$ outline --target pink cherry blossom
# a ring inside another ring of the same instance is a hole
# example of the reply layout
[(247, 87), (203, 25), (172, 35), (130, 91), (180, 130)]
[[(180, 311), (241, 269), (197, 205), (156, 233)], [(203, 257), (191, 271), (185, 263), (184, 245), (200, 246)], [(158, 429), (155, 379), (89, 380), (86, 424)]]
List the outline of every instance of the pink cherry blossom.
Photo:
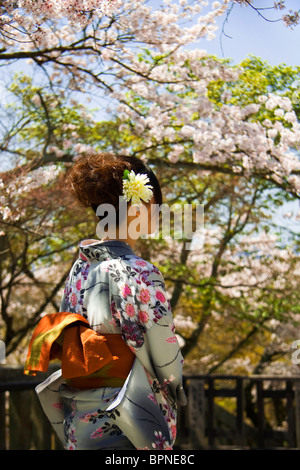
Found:
[(161, 291), (157, 290), (155, 295), (158, 300), (163, 303), (166, 301), (166, 297), (165, 296)]
[(137, 265), (142, 266), (147, 266), (147, 262), (143, 260), (137, 260), (136, 263)]
[(128, 317), (134, 317), (135, 315), (135, 309), (133, 304), (127, 303), (125, 306), (125, 312)]
[(77, 302), (77, 297), (75, 293), (72, 293), (70, 297), (70, 301), (74, 308), (76, 306)]
[(139, 311), (139, 315), (138, 313), (139, 318), (142, 323), (147, 323), (149, 320), (149, 314), (145, 311)]
[(139, 293), (139, 299), (140, 299), (142, 303), (148, 303), (151, 297), (151, 295), (148, 289), (146, 288), (142, 288)]
[(123, 284), (121, 287), (121, 292), (124, 298), (125, 297), (126, 297), (132, 293), (131, 290), (130, 286), (126, 284)]

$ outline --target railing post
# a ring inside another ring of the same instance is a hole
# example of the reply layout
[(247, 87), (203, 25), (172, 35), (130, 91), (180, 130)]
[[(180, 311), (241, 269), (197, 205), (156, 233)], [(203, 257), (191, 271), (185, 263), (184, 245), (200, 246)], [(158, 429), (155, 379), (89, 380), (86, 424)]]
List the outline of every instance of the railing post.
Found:
[(215, 435), (214, 428), (214, 381), (213, 377), (209, 377), (208, 380), (208, 413), (207, 418), (208, 422), (207, 423), (208, 440), (208, 444), (209, 448), (214, 446)]
[(295, 415), (293, 403), (293, 385), (291, 381), (287, 379), (286, 384), (286, 411), (287, 415), (288, 431), (288, 440), (290, 447), (294, 447), (296, 445), (295, 440)]
[(26, 450), (31, 448), (31, 440), (32, 434), (30, 414), (31, 410), (31, 397), (32, 391), (25, 390), (25, 391), (10, 392), (10, 408), (9, 412), (10, 420), (10, 432), (9, 436), (10, 440), (10, 448), (14, 450)]
[(189, 425), (189, 437), (190, 443), (193, 449), (202, 449), (206, 447), (205, 428), (205, 390), (204, 386), (205, 382), (203, 379), (196, 379), (198, 378), (189, 380), (189, 398), (188, 403)]
[(236, 403), (237, 409), (237, 420), (236, 418), (237, 426), (237, 432), (236, 436), (238, 445), (241, 446), (244, 444), (244, 395), (243, 378), (240, 377), (236, 379), (236, 395), (237, 405)]
[(257, 403), (258, 425), (258, 447), (263, 449), (264, 445), (264, 407), (263, 386), (263, 381), (261, 380), (257, 380), (256, 382), (257, 396)]
[(300, 449), (300, 381), (295, 381), (295, 418), (296, 424), (295, 422), (296, 438), (296, 447)]
[(6, 409), (5, 403), (6, 405), (6, 399), (5, 392), (0, 392), (0, 450), (7, 450), (6, 447)]

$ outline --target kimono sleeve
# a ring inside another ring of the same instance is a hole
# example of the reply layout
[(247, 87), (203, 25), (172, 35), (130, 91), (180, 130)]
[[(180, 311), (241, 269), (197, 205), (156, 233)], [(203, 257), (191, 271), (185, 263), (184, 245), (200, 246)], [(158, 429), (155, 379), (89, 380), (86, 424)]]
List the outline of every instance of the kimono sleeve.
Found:
[(122, 334), (124, 339), (144, 365), (150, 364), (161, 387), (172, 398), (181, 402), (185, 402), (185, 397), (182, 386), (182, 373), (183, 359), (175, 332), (173, 317), (165, 288), (163, 276), (156, 267), (148, 263), (141, 269), (134, 269), (135, 275), (127, 268), (128, 274), (120, 286), (120, 295), (114, 298), (115, 317), (121, 326)]

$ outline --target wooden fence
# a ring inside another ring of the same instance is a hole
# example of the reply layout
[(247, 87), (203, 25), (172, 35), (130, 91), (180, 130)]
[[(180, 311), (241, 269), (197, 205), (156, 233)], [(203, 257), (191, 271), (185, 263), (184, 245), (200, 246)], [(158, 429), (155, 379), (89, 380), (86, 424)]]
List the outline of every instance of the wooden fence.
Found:
[[(184, 376), (185, 386), (188, 397), (188, 407), (178, 407), (178, 435), (175, 446), (177, 450), (221, 449), (300, 449), (300, 377), (205, 375)], [(46, 374), (35, 377), (24, 376), (20, 367), (0, 367), (0, 450), (16, 450), (20, 449), (53, 450), (62, 448), (43, 413), (34, 390), (35, 386), (45, 378)]]
[(179, 417), (178, 424), (179, 434), (177, 443), (179, 448), (188, 449), (300, 449), (300, 377), (290, 377), (254, 375), (250, 376), (218, 375), (194, 375), (185, 377), (185, 388), (188, 394), (188, 407), (179, 409)]

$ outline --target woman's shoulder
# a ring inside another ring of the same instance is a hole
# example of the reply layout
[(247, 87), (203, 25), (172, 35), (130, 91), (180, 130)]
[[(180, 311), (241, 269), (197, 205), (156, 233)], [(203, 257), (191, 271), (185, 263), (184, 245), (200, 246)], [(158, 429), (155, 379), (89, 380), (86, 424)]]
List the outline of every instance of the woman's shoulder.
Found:
[(128, 263), (140, 271), (144, 270), (146, 271), (147, 270), (155, 272), (159, 275), (160, 271), (157, 266), (153, 264), (153, 263), (142, 258), (138, 256), (132, 256), (128, 258)]
[(102, 269), (108, 272), (115, 279), (124, 279), (126, 278), (130, 281), (136, 281), (146, 283), (158, 283), (164, 287), (164, 281), (163, 276), (160, 270), (156, 265), (151, 262), (144, 259), (136, 255), (131, 255), (129, 256), (119, 257), (114, 259), (106, 260), (102, 265)]
[(136, 272), (141, 274), (142, 273), (150, 275), (155, 275), (162, 278), (162, 274), (158, 267), (154, 264), (153, 263), (142, 258), (138, 256), (129, 256), (129, 257), (121, 261), (121, 265), (126, 266), (132, 269)]

